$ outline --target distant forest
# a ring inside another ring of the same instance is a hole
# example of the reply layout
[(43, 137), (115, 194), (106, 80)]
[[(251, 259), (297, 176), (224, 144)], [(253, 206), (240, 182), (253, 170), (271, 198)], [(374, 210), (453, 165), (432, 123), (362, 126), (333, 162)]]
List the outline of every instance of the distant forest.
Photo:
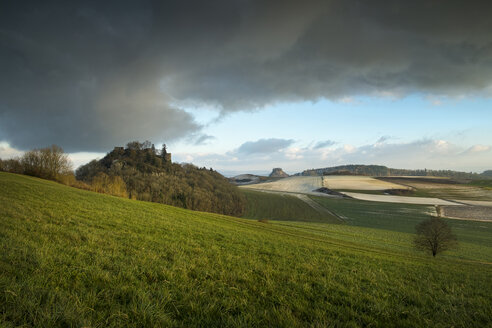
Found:
[(373, 176), (427, 176), (448, 177), (458, 179), (477, 179), (492, 178), (492, 170), (485, 171), (482, 174), (462, 172), (449, 170), (429, 170), (427, 169), (417, 170), (399, 169), (389, 168), (385, 166), (375, 165), (343, 165), (341, 166), (313, 169), (306, 170), (300, 173), (294, 175), (311, 176), (347, 174)]

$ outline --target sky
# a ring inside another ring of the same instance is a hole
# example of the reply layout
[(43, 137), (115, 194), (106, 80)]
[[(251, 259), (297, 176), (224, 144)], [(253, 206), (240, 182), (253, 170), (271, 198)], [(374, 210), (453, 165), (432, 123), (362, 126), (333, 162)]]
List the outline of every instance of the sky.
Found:
[(201, 167), (212, 167), (226, 175), (245, 173), (268, 173), (274, 167), (281, 167), (290, 174), (307, 169), (347, 164), (376, 164), (399, 168), (449, 169), (478, 172), (492, 168), (492, 23), (489, 17), (492, 7), (489, 1), (377, 1), (336, 0), (314, 1), (258, 1), (238, 0), (208, 1), (7, 1), (0, 2), (0, 159), (18, 156), (27, 150), (57, 143), (69, 153), (75, 167), (103, 156), (114, 147), (135, 140), (150, 140), (158, 146), (165, 142), (175, 162), (190, 162)]

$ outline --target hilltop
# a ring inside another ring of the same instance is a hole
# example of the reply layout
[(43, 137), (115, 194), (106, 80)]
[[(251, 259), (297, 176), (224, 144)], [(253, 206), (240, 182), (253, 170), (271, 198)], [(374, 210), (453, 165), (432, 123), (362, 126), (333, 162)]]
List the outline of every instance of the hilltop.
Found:
[(128, 143), (126, 147), (116, 147), (103, 158), (99, 160), (94, 160), (87, 164), (78, 168), (76, 172), (76, 179), (92, 185), (99, 183), (104, 185), (108, 178), (118, 177), (123, 181), (129, 198), (133, 199), (156, 202), (194, 210), (204, 211), (239, 216), (244, 212), (245, 199), (236, 186), (231, 185), (227, 179), (213, 169), (199, 168), (191, 164), (179, 164), (171, 162), (171, 154), (167, 152), (166, 146), (161, 150), (156, 150), (153, 144), (147, 141), (143, 143), (137, 142)]
[(283, 177), (287, 177), (290, 176), (281, 169), (283, 168), (273, 168), (272, 172), (270, 173), (269, 177), (274, 177), (279, 178)]

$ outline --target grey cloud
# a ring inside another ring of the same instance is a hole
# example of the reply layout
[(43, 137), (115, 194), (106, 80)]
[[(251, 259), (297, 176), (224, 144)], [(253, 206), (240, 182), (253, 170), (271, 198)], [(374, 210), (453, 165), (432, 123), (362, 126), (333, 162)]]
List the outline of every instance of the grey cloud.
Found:
[(321, 141), (317, 142), (313, 148), (314, 149), (318, 149), (322, 148), (329, 147), (336, 144), (337, 142), (330, 140), (324, 140), (326, 141)]
[[(263, 55), (254, 45), (244, 56), (232, 55), (223, 60), (211, 64), (186, 76), (177, 76), (174, 84), (169, 89), (172, 94), (179, 98), (193, 97), (197, 100), (219, 105), (226, 111), (230, 110), (256, 108), (279, 101), (291, 101), (324, 98), (338, 99), (346, 96), (390, 94), (398, 96), (418, 92), (429, 94), (460, 95), (470, 93), (490, 92), (490, 80), (492, 74), (492, 37), (489, 32), (492, 26), (487, 14), (492, 7), (489, 2), (441, 1), (436, 2), (420, 1), (394, 1), (390, 4), (386, 1), (332, 1), (310, 4), (317, 9), (304, 15), (304, 23), (291, 33), (295, 37), (277, 48), (271, 45), (270, 56)], [(288, 14), (275, 16), (275, 25), (292, 18)], [(276, 35), (274, 31), (265, 33), (275, 40)]]
[(269, 139), (262, 139), (255, 141), (245, 142), (237, 149), (237, 153), (242, 154), (269, 154), (277, 152), (282, 149), (286, 148), (294, 143), (294, 140), (290, 139), (283, 139), (271, 138)]
[(151, 6), (129, 1), (110, 4), (96, 2), (31, 3), (11, 5), (4, 3), (0, 6), (0, 127), (0, 140), (7, 140), (14, 147), (24, 149), (58, 143), (68, 151), (100, 151), (136, 139), (150, 139), (157, 143), (180, 138), (200, 128), (191, 115), (170, 104), (168, 96), (160, 90), (159, 83), (163, 72), (161, 60), (157, 60), (161, 50), (154, 51), (152, 44), (156, 41), (150, 32), (153, 14)]
[(358, 0), (304, 1), (145, 1), (3, 1), (0, 5), (0, 138), (21, 149), (57, 143), (72, 151), (101, 150), (134, 139), (151, 139), (156, 143), (180, 138), (201, 131), (192, 116), (179, 108), (179, 104), (191, 101), (215, 106), (224, 113), (240, 110), (254, 110), (277, 102), (339, 98), (363, 95), (404, 95), (416, 93), (454, 96), (473, 93), (490, 96), (492, 75), (492, 21), (489, 17), (492, 7), (489, 1), (367, 1)]

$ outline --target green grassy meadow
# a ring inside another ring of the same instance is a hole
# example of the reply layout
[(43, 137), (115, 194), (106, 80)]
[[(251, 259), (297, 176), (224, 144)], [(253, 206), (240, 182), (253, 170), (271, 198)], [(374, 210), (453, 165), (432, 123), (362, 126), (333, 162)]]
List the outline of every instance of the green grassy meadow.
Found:
[[(468, 253), (434, 258), (411, 250), (400, 237), (410, 234), (380, 224), (380, 228), (355, 226), (356, 219), (349, 225), (287, 221), (265, 223), (220, 215), (186, 210), (160, 204), (129, 200), (75, 189), (51, 182), (19, 175), (0, 173), (0, 327), (330, 327), (483, 327), (492, 325), (492, 266)], [(490, 240), (490, 230), (486, 230), (476, 243), (486, 245)], [(473, 239), (473, 229), (465, 226), (464, 231)]]
[(241, 192), (246, 196), (248, 205), (242, 218), (255, 219), (259, 220), (263, 219), (273, 220), (292, 221), (322, 222), (327, 223), (338, 223), (338, 219), (325, 213), (321, 213), (308, 205), (308, 204), (294, 196), (278, 193), (270, 193), (245, 189), (241, 189)]

